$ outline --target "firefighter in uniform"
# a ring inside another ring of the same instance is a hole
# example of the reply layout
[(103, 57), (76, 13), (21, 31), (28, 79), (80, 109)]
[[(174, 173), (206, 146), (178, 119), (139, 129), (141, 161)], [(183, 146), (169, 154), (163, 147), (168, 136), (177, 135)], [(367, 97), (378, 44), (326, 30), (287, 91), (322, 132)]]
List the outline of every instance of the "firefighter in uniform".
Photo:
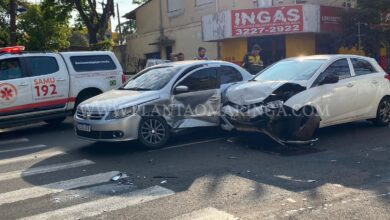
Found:
[(256, 44), (256, 45), (253, 46), (252, 51), (252, 52), (245, 55), (242, 66), (249, 72), (253, 75), (254, 75), (260, 72), (263, 68), (263, 62), (260, 55), (261, 50), (260, 46)]

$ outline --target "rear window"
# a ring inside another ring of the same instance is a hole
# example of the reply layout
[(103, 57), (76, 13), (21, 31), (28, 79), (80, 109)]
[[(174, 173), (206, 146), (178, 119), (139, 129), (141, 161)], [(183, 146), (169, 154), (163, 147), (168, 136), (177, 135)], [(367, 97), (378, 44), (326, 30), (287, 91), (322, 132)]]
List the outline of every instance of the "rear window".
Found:
[(46, 75), (58, 72), (59, 71), (59, 67), (57, 61), (54, 57), (27, 57), (26, 59), (28, 62), (30, 72), (31, 70), (31, 75), (33, 76), (37, 76)]
[(70, 57), (71, 62), (73, 67), (76, 72), (101, 71), (110, 70), (116, 70), (117, 68), (114, 62), (110, 56), (106, 55), (94, 55), (92, 56), (74, 56)]

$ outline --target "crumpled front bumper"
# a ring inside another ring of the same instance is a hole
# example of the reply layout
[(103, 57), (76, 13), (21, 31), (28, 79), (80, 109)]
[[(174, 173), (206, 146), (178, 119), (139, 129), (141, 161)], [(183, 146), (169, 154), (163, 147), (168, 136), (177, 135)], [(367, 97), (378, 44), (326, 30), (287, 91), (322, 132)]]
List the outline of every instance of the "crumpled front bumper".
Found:
[(260, 132), (265, 134), (277, 142), (283, 145), (288, 144), (293, 144), (302, 145), (311, 144), (317, 141), (317, 139), (312, 139), (313, 135), (321, 120), (318, 115), (306, 116), (301, 115), (290, 107), (286, 106), (279, 108), (271, 109), (266, 106), (261, 105), (250, 108), (245, 107), (243, 112), (241, 106), (224, 105), (222, 109), (222, 116), (221, 114), (222, 121), (221, 125), (222, 129), (229, 131), (234, 130), (246, 132)]

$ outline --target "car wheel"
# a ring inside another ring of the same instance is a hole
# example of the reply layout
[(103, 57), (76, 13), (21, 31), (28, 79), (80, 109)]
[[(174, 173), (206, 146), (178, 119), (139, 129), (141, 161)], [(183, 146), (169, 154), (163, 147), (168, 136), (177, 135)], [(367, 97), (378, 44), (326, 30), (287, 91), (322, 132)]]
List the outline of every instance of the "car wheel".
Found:
[(66, 117), (60, 117), (62, 118), (57, 118), (45, 120), (46, 123), (50, 125), (58, 125), (62, 123), (64, 120), (65, 122)]
[(377, 117), (374, 120), (374, 125), (381, 127), (388, 126), (390, 123), (390, 97), (386, 97), (382, 99), (378, 107), (377, 113)]
[(168, 125), (164, 119), (160, 117), (146, 117), (141, 120), (138, 134), (139, 140), (143, 145), (149, 149), (158, 149), (164, 146), (168, 140), (170, 135), (170, 129)]

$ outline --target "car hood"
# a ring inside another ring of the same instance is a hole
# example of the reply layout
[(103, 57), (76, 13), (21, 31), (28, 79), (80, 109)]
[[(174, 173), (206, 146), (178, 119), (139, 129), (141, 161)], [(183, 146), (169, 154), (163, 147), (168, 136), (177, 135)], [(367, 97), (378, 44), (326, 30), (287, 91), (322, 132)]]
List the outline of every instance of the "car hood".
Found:
[(137, 105), (155, 100), (160, 98), (159, 91), (142, 91), (120, 90), (113, 90), (94, 97), (83, 102), (80, 106), (80, 108), (86, 108), (92, 110), (101, 110), (106, 111), (117, 110), (123, 108)]
[(274, 92), (283, 86), (288, 85), (296, 85), (300, 87), (306, 87), (306, 83), (301, 81), (297, 82), (281, 81), (248, 81), (250, 82), (245, 82), (234, 85), (229, 88), (226, 93), (226, 97), (228, 101), (240, 105), (248, 105), (260, 103), (264, 101), (269, 97), (274, 94)]

